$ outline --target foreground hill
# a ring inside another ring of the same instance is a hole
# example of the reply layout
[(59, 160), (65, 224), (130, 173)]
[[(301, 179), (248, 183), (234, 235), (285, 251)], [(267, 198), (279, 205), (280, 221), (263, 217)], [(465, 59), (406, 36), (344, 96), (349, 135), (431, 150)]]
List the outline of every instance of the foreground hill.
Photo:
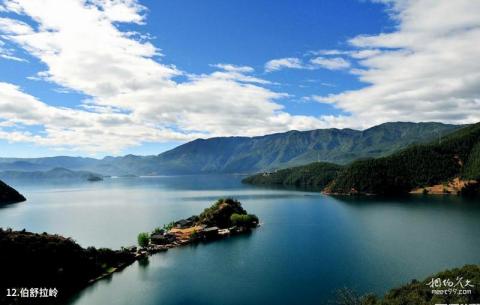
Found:
[(393, 154), (387, 157), (356, 161), (343, 169), (328, 187), (328, 192), (335, 193), (399, 194), (406, 193), (419, 188), (425, 188), (425, 192), (429, 191), (427, 187), (440, 184), (445, 187), (445, 192), (449, 192), (449, 189), (454, 189), (454, 179), (459, 188), (467, 187), (467, 189), (478, 187), (478, 183), (473, 182), (480, 180), (480, 123), (463, 128), (453, 133), (440, 141), (436, 141), (429, 144), (416, 145)]
[[(92, 247), (84, 249), (72, 240), (58, 235), (38, 234), (22, 231), (4, 230), (0, 228), (0, 269), (2, 273), (0, 280), (0, 287), (2, 291), (0, 298), (0, 304), (55, 304), (65, 302), (66, 298), (92, 280), (110, 271), (114, 268), (118, 268), (133, 262), (135, 258), (133, 254), (125, 251), (115, 251), (107, 249), (97, 249)], [(5, 296), (8, 287), (18, 289), (16, 293), (20, 294), (20, 287), (35, 288), (55, 288), (59, 291), (57, 297), (41, 298), (35, 298), (35, 303), (28, 298), (24, 299)]]
[[(480, 281), (480, 267), (477, 265), (467, 265), (463, 267), (445, 271), (432, 275), (422, 281), (414, 280), (407, 284), (398, 288), (391, 289), (383, 297), (379, 298), (374, 295), (368, 295), (361, 297), (357, 297), (350, 292), (343, 291), (339, 296), (337, 304), (352, 305), (421, 305), (444, 304), (478, 304), (480, 297), (480, 287), (478, 284)], [(436, 283), (437, 287), (431, 287), (431, 280), (440, 279), (441, 283)], [(451, 290), (450, 293), (442, 294), (437, 294), (436, 290), (445, 291)]]
[(179, 146), (171, 150), (155, 156), (141, 156), (129, 155), (121, 157), (107, 157), (100, 159), (73, 157), (59, 157), (24, 159), (0, 158), (0, 171), (44, 171), (59, 167), (75, 170), (90, 171), (105, 175), (130, 175), (194, 174), (205, 173), (250, 173), (302, 165), (318, 161), (346, 164), (359, 158), (367, 158), (384, 156), (415, 143), (427, 142), (460, 128), (460, 126), (437, 123), (409, 123), (398, 122), (382, 124), (362, 131), (349, 129), (321, 129), (309, 131), (292, 131), (256, 137), (222, 137), (206, 139), (198, 139)]
[(2, 181), (0, 181), (0, 206), (6, 204), (21, 202), (26, 200), (24, 196), (22, 195), (17, 191)]
[(279, 170), (278, 171), (261, 173), (243, 179), (241, 182), (258, 185), (281, 185), (288, 186), (290, 185), (300, 187), (313, 187), (321, 189), (325, 187), (336, 177), (338, 172), (344, 167), (336, 164), (320, 162), (316, 162), (307, 165)]

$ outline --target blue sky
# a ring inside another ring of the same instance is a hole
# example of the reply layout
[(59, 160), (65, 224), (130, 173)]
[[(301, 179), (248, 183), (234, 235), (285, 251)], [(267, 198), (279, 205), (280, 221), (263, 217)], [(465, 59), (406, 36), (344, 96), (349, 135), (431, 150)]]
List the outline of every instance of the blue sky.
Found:
[[(0, 141), (2, 156), (19, 157), (62, 155), (87, 155), (156, 154), (198, 137), (241, 135), (252, 136), (295, 129), (302, 130), (318, 128), (365, 128), (388, 121), (439, 121), (453, 123), (466, 123), (480, 121), (477, 72), (478, 53), (472, 52), (480, 47), (473, 39), (477, 34), (479, 6), (469, 1), (380, 1), (353, 0), (259, 1), (184, 0), (178, 1), (92, 0), (64, 0), (61, 5), (53, 0), (3, 0), (0, 9)], [(450, 23), (441, 22), (448, 16)]]

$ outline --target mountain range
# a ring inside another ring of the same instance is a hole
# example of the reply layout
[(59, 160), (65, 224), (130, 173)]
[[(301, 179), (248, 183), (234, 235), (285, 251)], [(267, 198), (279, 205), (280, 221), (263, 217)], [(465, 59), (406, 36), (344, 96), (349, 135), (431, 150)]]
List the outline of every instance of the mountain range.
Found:
[(343, 166), (324, 162), (316, 162), (306, 165), (252, 175), (242, 180), (246, 183), (261, 185), (291, 185), (305, 187), (315, 187), (331, 194), (363, 194), (394, 195), (410, 193), (417, 193), (477, 195), (480, 190), (480, 122), (455, 131), (443, 138), (426, 143), (415, 144), (383, 157), (360, 159)]
[(0, 171), (19, 171), (30, 172), (47, 171), (61, 167), (69, 170), (93, 172), (104, 175), (157, 175), (180, 174), (237, 173), (251, 173), (278, 169), (302, 165), (317, 161), (332, 162), (339, 164), (346, 164), (356, 159), (381, 157), (416, 143), (424, 143), (444, 136), (463, 126), (438, 123), (421, 123), (393, 122), (379, 125), (362, 131), (350, 129), (320, 129), (308, 131), (292, 131), (254, 137), (219, 137), (207, 139), (198, 139), (184, 144), (158, 155), (146, 156), (129, 155), (118, 157), (106, 157), (102, 159), (63, 156), (40, 158), (0, 158)]
[(81, 180), (102, 179), (102, 176), (98, 174), (86, 171), (75, 171), (64, 168), (59, 167), (51, 169), (44, 171), (14, 171), (10, 170), (4, 171), (0, 171), (0, 179), (4, 180), (23, 179), (30, 179), (34, 180), (39, 179), (52, 179), (57, 180), (72, 179)]
[(386, 157), (356, 161), (343, 168), (327, 187), (326, 191), (332, 193), (355, 193), (388, 195), (422, 191), (424, 193), (438, 192), (443, 193), (478, 193), (480, 177), (480, 122), (466, 127), (452, 133), (440, 141), (434, 141), (430, 143), (411, 146)]

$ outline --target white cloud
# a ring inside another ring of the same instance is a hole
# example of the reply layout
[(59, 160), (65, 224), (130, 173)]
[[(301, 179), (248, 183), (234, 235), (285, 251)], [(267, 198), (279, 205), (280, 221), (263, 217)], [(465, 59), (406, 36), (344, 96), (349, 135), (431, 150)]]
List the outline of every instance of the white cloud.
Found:
[(141, 15), (147, 8), (137, 3), (136, 0), (92, 0), (92, 2), (100, 7), (103, 11), (105, 15), (110, 21), (115, 22), (123, 22), (132, 23), (143, 24), (145, 15)]
[[(3, 18), (0, 24), (4, 39), (16, 44), (44, 63), (47, 70), (38, 72), (33, 78), (54, 83), (64, 90), (76, 91), (89, 96), (88, 100), (74, 108), (53, 107), (24, 92), (12, 84), (2, 83), (5, 91), (0, 97), (3, 109), (0, 113), (0, 118), (17, 124), (17, 128), (1, 129), (0, 137), (13, 141), (29, 141), (45, 145), (92, 152), (117, 152), (126, 147), (150, 141), (185, 140), (200, 137), (231, 135), (256, 135), (293, 129), (315, 128), (324, 124), (323, 120), (314, 117), (290, 115), (275, 101), (287, 95), (262, 87), (270, 82), (251, 75), (254, 70), (250, 67), (221, 64), (214, 65), (220, 70), (210, 74), (194, 75), (188, 74), (173, 66), (159, 62), (160, 50), (149, 42), (137, 40), (131, 32), (121, 32), (115, 22), (145, 23), (145, 8), (132, 0), (96, 0), (87, 2), (79, 0), (6, 0), (3, 5), (10, 10), (33, 19), (30, 24), (10, 18)], [(23, 125), (41, 126), (42, 132), (26, 132), (21, 129)], [(180, 83), (173, 79), (181, 74), (188, 79)], [(53, 10), (62, 14), (52, 14)]]
[(350, 67), (350, 63), (344, 59), (340, 57), (329, 58), (323, 57), (317, 57), (310, 60), (310, 61), (313, 65), (317, 65), (323, 68), (331, 70), (338, 70), (345, 69)]
[[(271, 72), (276, 71), (284, 69), (296, 69), (313, 70), (321, 68), (332, 70), (336, 70), (345, 69), (350, 67), (350, 63), (344, 59), (340, 57), (322, 57), (320, 56), (315, 58), (310, 59), (309, 64), (304, 64), (300, 58), (291, 57), (289, 58), (274, 59), (269, 61), (265, 64), (265, 72)], [(341, 54), (340, 51), (334, 50), (324, 50), (322, 51), (308, 52), (307, 55), (317, 54), (334, 55)], [(344, 54), (348, 54), (348, 52), (343, 52)]]
[(344, 55), (349, 54), (349, 51), (334, 49), (321, 49), (323, 50), (311, 51), (307, 52), (307, 55), (312, 55), (317, 56), (321, 55), (322, 56), (341, 55)]
[(254, 72), (254, 69), (252, 67), (246, 66), (238, 66), (230, 64), (218, 63), (220, 64), (215, 64), (210, 66), (217, 68), (230, 72), (246, 73), (250, 73)]
[[(68, 108), (50, 106), (23, 92), (17, 86), (0, 81), (0, 117), (7, 122), (0, 127), (17, 127), (12, 131), (0, 130), (0, 138), (13, 142), (32, 142), (38, 144), (75, 150), (80, 150), (93, 153), (101, 151), (116, 152), (127, 146), (137, 145), (144, 141), (160, 141), (164, 139), (177, 140), (188, 140), (193, 136), (197, 136), (201, 134), (187, 134), (153, 126), (149, 126), (129, 115), (110, 111), (106, 112), (92, 112)], [(25, 131), (25, 126), (41, 127), (44, 131), (36, 133)]]
[(363, 68), (351, 71), (367, 84), (365, 88), (316, 98), (319, 102), (327, 102), (353, 114), (352, 121), (357, 121), (359, 125), (368, 126), (387, 121), (440, 121), (456, 123), (470, 123), (480, 121), (480, 20), (480, 1), (460, 0), (455, 1), (421, 0), (416, 1), (401, 0), (397, 1), (386, 1), (392, 18), (399, 23), (393, 32), (369, 36), (359, 36), (350, 40), (351, 45), (358, 50), (356, 57), (362, 59), (358, 62)]
[(19, 34), (24, 35), (31, 34), (33, 30), (31, 28), (29, 25), (21, 21), (16, 20), (8, 18), (0, 18), (0, 29), (1, 27), (3, 33), (8, 34)]
[(268, 72), (276, 71), (287, 68), (292, 69), (303, 69), (304, 67), (300, 59), (292, 57), (288, 58), (272, 59), (265, 64), (265, 71)]

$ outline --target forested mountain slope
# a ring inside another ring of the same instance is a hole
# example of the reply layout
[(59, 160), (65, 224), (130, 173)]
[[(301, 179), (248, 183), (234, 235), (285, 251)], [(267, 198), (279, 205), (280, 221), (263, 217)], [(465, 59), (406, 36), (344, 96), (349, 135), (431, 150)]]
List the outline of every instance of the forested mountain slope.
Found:
[(406, 193), (416, 188), (421, 188), (444, 183), (446, 188), (449, 182), (456, 178), (460, 181), (466, 181), (466, 185), (471, 180), (479, 180), (480, 176), (480, 123), (459, 130), (440, 140), (427, 144), (420, 144), (402, 150), (387, 157), (355, 161), (341, 171), (333, 182), (328, 186), (328, 192), (335, 193), (356, 193), (383, 194), (397, 194)]

